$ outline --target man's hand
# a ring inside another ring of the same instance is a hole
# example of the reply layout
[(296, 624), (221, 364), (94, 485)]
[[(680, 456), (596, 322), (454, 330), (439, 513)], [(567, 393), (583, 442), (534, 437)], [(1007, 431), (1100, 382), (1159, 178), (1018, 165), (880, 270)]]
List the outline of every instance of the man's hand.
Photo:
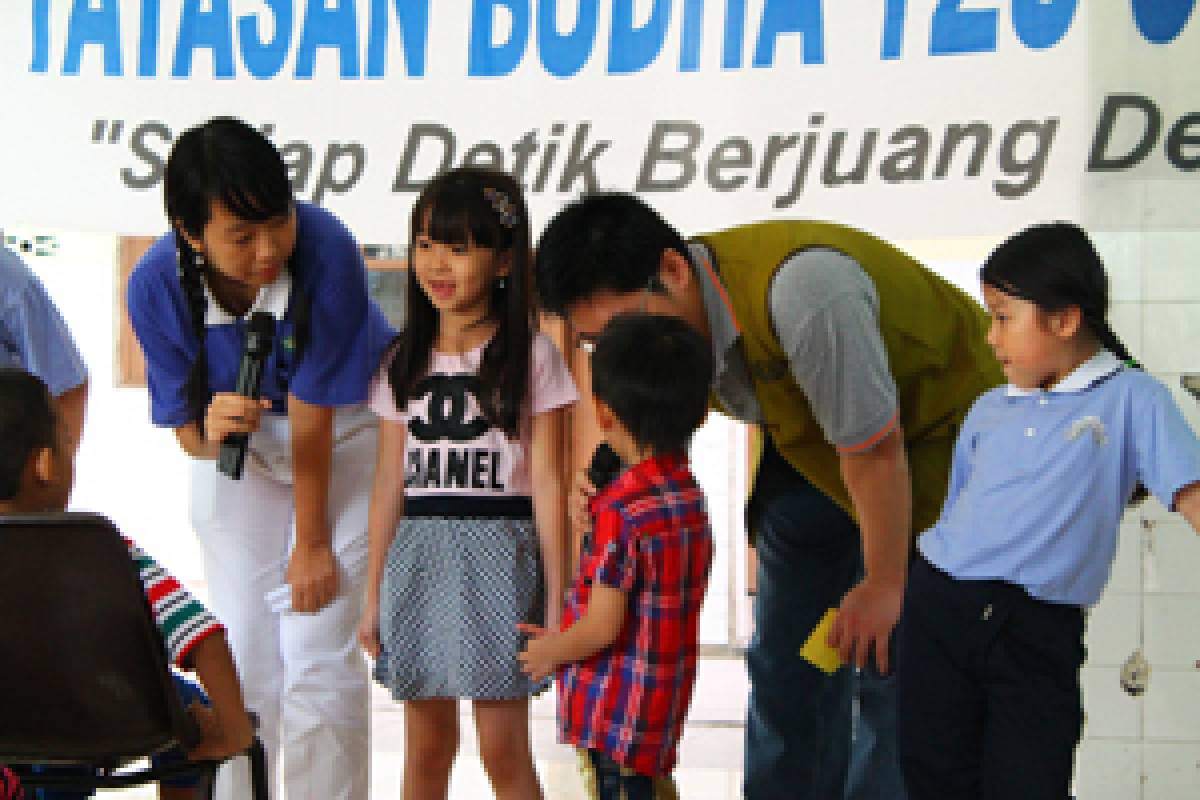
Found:
[(218, 761), (243, 752), (249, 748), (253, 738), (253, 725), (248, 715), (243, 711), (239, 718), (231, 720), (221, 720), (213, 710), (197, 702), (192, 704), (188, 709), (201, 731), (200, 743), (188, 753), (188, 759), (195, 761)]
[(539, 626), (527, 624), (517, 624), (519, 632), (526, 634), (529, 638), (523, 651), (518, 656), (522, 671), (534, 681), (538, 681), (554, 672), (558, 665), (554, 652), (554, 640), (557, 634), (549, 634), (546, 629)]
[(842, 660), (862, 668), (867, 664), (869, 651), (874, 647), (875, 661), (880, 674), (888, 674), (890, 667), (889, 638), (899, 619), (903, 602), (904, 580), (894, 581), (872, 580), (869, 576), (854, 587), (844, 596), (828, 638), (828, 644), (839, 651)]
[(285, 578), (292, 588), (292, 606), (294, 611), (312, 613), (320, 610), (334, 600), (338, 587), (336, 561), (331, 547), (327, 545), (307, 545), (297, 542), (290, 557)]

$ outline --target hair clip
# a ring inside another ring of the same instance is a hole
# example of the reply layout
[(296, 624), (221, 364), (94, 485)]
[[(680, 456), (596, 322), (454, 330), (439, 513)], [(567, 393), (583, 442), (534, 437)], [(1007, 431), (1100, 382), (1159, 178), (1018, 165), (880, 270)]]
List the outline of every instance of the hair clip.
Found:
[(508, 228), (514, 228), (519, 220), (516, 207), (505, 193), (492, 187), (484, 187), (483, 192), (485, 197), (499, 216), (501, 224)]

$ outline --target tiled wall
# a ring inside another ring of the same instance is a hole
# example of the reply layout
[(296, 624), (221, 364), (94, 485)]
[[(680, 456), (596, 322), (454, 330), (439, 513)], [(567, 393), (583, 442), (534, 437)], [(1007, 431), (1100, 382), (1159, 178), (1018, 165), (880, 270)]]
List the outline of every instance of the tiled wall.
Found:
[[(1125, 515), (1114, 573), (1105, 595), (1090, 617), (1087, 642), (1089, 654), (1083, 677), (1087, 719), (1077, 767), (1077, 797), (1084, 800), (1181, 800), (1200, 795), (1200, 538), (1181, 517), (1151, 499)], [(1169, 386), (1194, 429), (1200, 430), (1200, 403), (1179, 386), (1182, 373), (1200, 373), (1200, 232), (1094, 234), (1112, 278), (1114, 328), (1145, 367)], [(1141, 645), (1151, 666), (1148, 688), (1141, 697), (1131, 697), (1119, 686), (1120, 665)]]

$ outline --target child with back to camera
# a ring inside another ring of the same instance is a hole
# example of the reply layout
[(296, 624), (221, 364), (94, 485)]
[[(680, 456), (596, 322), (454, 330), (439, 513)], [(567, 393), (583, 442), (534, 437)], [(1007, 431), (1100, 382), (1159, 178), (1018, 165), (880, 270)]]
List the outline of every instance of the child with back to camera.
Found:
[[(173, 577), (132, 541), (125, 539), (173, 666), (195, 672), (207, 693), (178, 675), (173, 675), (176, 688), (199, 725), (202, 739), (188, 756), (194, 759), (221, 759), (245, 750), (251, 743), (254, 728), (243, 701), (241, 688), (223, 626)], [(64, 512), (74, 485), (75, 440), (78, 434), (66, 411), (53, 400), (44, 382), (24, 370), (0, 367), (0, 515)], [(161, 783), (158, 796), (163, 800), (189, 800), (200, 796), (200, 781), (197, 776), (182, 775)], [(73, 800), (92, 796), (90, 791), (40, 789), (33, 796), (46, 800)], [(172, 752), (156, 755), (155, 762), (182, 760), (183, 754)], [(8, 791), (14, 799), (23, 796), (10, 775)], [(4, 770), (0, 768), (0, 798), (6, 798)], [(59, 770), (76, 768), (55, 766)]]
[(483, 764), (498, 798), (541, 798), (530, 742), (529, 697), (543, 687), (520, 672), (518, 622), (557, 625), (561, 615), (565, 492), (561, 462), (565, 410), (578, 396), (563, 358), (549, 338), (535, 329), (530, 296), (530, 246), (528, 213), (518, 183), (505, 173), (461, 167), (434, 178), (421, 192), (412, 213), (406, 326), (386, 359), (372, 394), (372, 407), (381, 419), (377, 466), (370, 503), (367, 606), (360, 626), (360, 640), (375, 659), (375, 678), (405, 705), (404, 799), (445, 797), (458, 743), (458, 698), (471, 698)]
[(1011, 237), (990, 255), (981, 271), (984, 300), (992, 319), (988, 338), (1011, 384), (982, 394), (964, 421), (955, 446), (948, 495), (939, 521), (922, 536), (908, 585), (900, 641), (900, 739), (902, 766), (911, 800), (1005, 799), (1058, 800), (1069, 796), (1074, 758), (1083, 719), (1079, 674), (1084, 659), (1085, 611), (1097, 602), (1110, 574), (1123, 509), (1141, 485), (1200, 530), (1200, 444), (1164, 385), (1138, 367), (1106, 321), (1109, 297), (1104, 266), (1084, 231), (1069, 223), (1035, 225)]
[(590, 544), (582, 550), (561, 633), (530, 626), (524, 629), (534, 637), (520, 657), (524, 669), (535, 679), (559, 669), (559, 739), (578, 747), (589, 792), (601, 800), (659, 800), (678, 797), (670, 776), (695, 680), (700, 611), (709, 577), (713, 545), (704, 496), (691, 472), (687, 455), (688, 442), (705, 417), (713, 368), (711, 351), (690, 324), (673, 316), (629, 313), (612, 318), (594, 344), (592, 378), (596, 417), (603, 436), (628, 468), (590, 501), (594, 522)]

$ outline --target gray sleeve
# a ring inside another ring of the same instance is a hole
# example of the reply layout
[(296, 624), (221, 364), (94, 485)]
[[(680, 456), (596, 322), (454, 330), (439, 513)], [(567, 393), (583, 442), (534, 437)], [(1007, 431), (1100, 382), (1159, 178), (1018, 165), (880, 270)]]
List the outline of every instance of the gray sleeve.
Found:
[(791, 256), (778, 270), (771, 286), (770, 309), (776, 334), (789, 359), (792, 375), (806, 396), (812, 410), (828, 441), (841, 451), (851, 451), (871, 445), (876, 438), (894, 425), (897, 412), (897, 393), (879, 326), (878, 297), (874, 284), (857, 262), (843, 253), (829, 249), (809, 249)]

